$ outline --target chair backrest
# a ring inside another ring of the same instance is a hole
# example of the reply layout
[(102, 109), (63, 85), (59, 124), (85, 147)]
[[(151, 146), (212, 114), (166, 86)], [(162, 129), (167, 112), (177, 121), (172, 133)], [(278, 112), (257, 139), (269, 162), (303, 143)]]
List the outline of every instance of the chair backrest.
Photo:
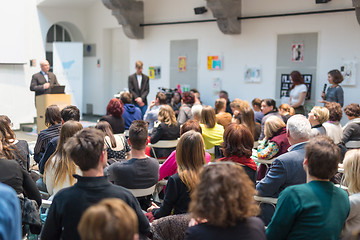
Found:
[(142, 189), (127, 189), (136, 197), (141, 197), (151, 195), (154, 193), (156, 184), (148, 188)]
[(149, 144), (149, 146), (153, 148), (153, 147), (156, 148), (172, 148), (176, 147), (179, 140), (177, 139), (175, 140), (161, 140), (154, 144)]

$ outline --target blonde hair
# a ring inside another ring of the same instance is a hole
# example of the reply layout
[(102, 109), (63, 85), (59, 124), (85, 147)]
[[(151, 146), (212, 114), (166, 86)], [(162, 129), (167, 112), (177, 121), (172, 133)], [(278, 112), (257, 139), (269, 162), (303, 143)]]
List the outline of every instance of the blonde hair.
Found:
[(314, 116), (319, 123), (322, 124), (327, 121), (329, 120), (329, 111), (326, 107), (316, 106), (314, 107), (313, 107), (311, 111), (314, 115)]
[(290, 113), (290, 105), (285, 103), (281, 105), (280, 104), (279, 109), (280, 109), (286, 112)]
[(109, 198), (103, 200), (99, 203), (88, 208), (82, 216), (78, 226), (78, 231), (80, 236), (82, 240), (100, 240), (104, 239), (111, 240), (133, 240), (135, 234), (138, 234), (138, 220), (134, 210), (126, 204), (123, 200), (116, 198)]
[(143, 66), (143, 62), (138, 60), (137, 62), (136, 60), (135, 67), (138, 68), (142, 68)]
[(271, 138), (274, 134), (282, 128), (286, 126), (286, 125), (279, 117), (275, 116), (271, 116), (266, 120), (265, 124), (264, 129), (265, 138), (267, 139)]
[(160, 122), (164, 122), (165, 124), (170, 126), (171, 125), (177, 126), (177, 122), (175, 114), (172, 108), (168, 105), (164, 105), (159, 109), (158, 119)]
[[(46, 178), (46, 169), (50, 168), (55, 169), (54, 180), (54, 186), (61, 185), (63, 184), (67, 177), (69, 177), (70, 185), (72, 185), (75, 183), (75, 179), (73, 176), (76, 171), (76, 166), (74, 162), (70, 158), (66, 151), (65, 152), (64, 146), (65, 142), (79, 131), (83, 129), (83, 128), (80, 122), (70, 120), (64, 123), (61, 128), (58, 145), (55, 151), (49, 158), (45, 165), (44, 178)], [(52, 164), (52, 161), (49, 160), (55, 157), (55, 162), (57, 163)]]
[(354, 150), (349, 150), (345, 155), (343, 163), (344, 167), (344, 182), (347, 184), (349, 192), (352, 194), (360, 192), (360, 177), (359, 179), (360, 171), (360, 149), (352, 149)]
[(180, 139), (176, 148), (176, 160), (178, 169), (178, 173), (180, 178), (184, 184), (188, 187), (190, 193), (197, 184), (199, 180), (199, 173), (203, 166), (206, 162), (205, 157), (205, 149), (203, 139), (201, 134), (192, 130), (190, 130), (182, 135)]

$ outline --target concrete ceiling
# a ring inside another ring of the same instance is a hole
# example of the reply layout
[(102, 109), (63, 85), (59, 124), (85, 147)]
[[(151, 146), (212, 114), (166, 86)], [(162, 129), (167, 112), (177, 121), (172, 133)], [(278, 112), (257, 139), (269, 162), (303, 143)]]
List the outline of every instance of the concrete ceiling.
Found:
[(41, 7), (65, 7), (82, 8), (86, 8), (92, 5), (97, 1), (100, 1), (98, 0), (37, 0), (37, 5)]

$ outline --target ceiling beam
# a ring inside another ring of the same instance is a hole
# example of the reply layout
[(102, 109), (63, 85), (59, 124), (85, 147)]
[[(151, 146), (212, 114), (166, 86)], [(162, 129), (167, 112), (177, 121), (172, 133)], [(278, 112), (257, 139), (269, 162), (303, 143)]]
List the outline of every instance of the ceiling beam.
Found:
[(213, 15), (216, 19), (219, 29), (225, 34), (240, 34), (241, 32), (241, 21), (237, 18), (241, 16), (241, 0), (206, 0), (207, 2), (207, 7), (211, 9)]

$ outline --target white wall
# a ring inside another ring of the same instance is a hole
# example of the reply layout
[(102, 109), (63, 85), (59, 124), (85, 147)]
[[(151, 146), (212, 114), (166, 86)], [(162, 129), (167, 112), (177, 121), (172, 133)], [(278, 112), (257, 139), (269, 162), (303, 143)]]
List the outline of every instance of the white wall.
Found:
[[(107, 102), (123, 86), (127, 84), (126, 76), (134, 72), (134, 62), (141, 59), (144, 63), (144, 73), (148, 74), (148, 66), (161, 66), (162, 78), (150, 81), (151, 90), (147, 100), (153, 100), (158, 87), (169, 87), (170, 40), (198, 39), (198, 86), (204, 103), (213, 105), (216, 96), (209, 87), (213, 78), (218, 77), (222, 80), (223, 89), (228, 90), (231, 99), (237, 97), (250, 101), (255, 97), (275, 97), (276, 49), (277, 34), (284, 34), (315, 32), (319, 33), (318, 57), (316, 91), (316, 98), (320, 100), (320, 93), (328, 71), (341, 65), (342, 60), (353, 60), (360, 55), (360, 27), (356, 20), (354, 12), (324, 14), (251, 20), (243, 20), (241, 24), (242, 30), (241, 35), (223, 35), (215, 22), (145, 27), (145, 40), (131, 40), (126, 37), (116, 19), (101, 1), (87, 4), (85, 8), (59, 7), (36, 7), (36, 0), (25, 0), (25, 54), (27, 63), (30, 59), (37, 59), (37, 67), (31, 67), (27, 64), (23, 66), (0, 65), (0, 114), (8, 114), (12, 119), (17, 127), (18, 123), (31, 122), (35, 116), (34, 93), (29, 91), (29, 87), (32, 74), (39, 71), (39, 61), (45, 57), (45, 41), (47, 31), (52, 24), (60, 22), (69, 22), (75, 25), (81, 33), (85, 43), (96, 43), (96, 57), (84, 57), (84, 104), (94, 104), (94, 114), (104, 114)], [(211, 11), (201, 15), (194, 15), (193, 8), (207, 5), (205, 0), (145, 0), (145, 23), (213, 19)], [(243, 16), (342, 8), (352, 7), (352, 0), (332, 1), (327, 4), (315, 4), (313, 0), (278, 0), (274, 1), (264, 0), (244, 0), (242, 10)], [(245, 84), (243, 77), (244, 65), (261, 65), (263, 73), (262, 84)], [(215, 54), (224, 56), (224, 70), (211, 72), (206, 69), (206, 56)], [(356, 87), (344, 87), (345, 95), (345, 104), (358, 101), (359, 81)], [(99, 58), (101, 67), (95, 66)], [(113, 44), (120, 47), (114, 49)], [(116, 68), (119, 63), (122, 67)]]

